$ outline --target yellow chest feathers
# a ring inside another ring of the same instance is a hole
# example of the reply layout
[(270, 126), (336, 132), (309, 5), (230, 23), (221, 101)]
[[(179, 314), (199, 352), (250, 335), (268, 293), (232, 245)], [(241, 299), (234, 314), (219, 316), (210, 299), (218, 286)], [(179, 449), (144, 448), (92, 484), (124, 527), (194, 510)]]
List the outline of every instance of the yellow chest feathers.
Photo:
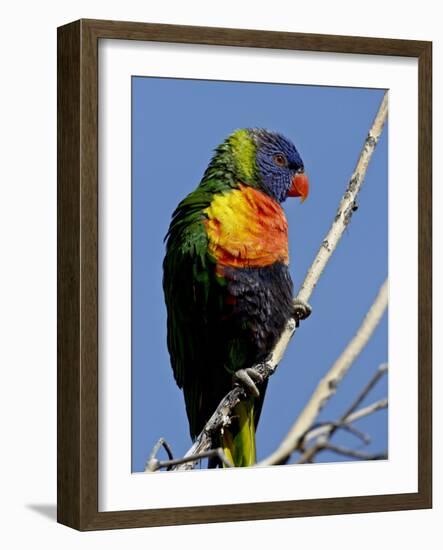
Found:
[(209, 240), (209, 252), (216, 260), (218, 265), (234, 267), (263, 267), (278, 262), (288, 263), (288, 232), (287, 223), (284, 212), (280, 205), (267, 195), (260, 191), (241, 184), (238, 189), (216, 195), (208, 208), (204, 211), (207, 217), (205, 221), (206, 229)]

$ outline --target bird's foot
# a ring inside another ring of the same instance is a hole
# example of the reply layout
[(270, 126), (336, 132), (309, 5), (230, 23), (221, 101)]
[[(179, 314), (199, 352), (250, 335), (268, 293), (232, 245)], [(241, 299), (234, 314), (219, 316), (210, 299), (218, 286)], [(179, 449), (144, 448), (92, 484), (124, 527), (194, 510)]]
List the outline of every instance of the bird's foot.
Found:
[(257, 388), (256, 384), (264, 381), (262, 375), (252, 368), (244, 368), (246, 369), (241, 369), (235, 372), (233, 376), (235, 386), (236, 385), (241, 385), (244, 389), (255, 397), (259, 397), (259, 391)]
[(308, 303), (304, 301), (299, 299), (295, 299), (293, 303), (293, 316), (296, 322), (296, 326), (298, 327), (300, 321), (305, 319), (311, 315), (312, 311), (312, 307)]

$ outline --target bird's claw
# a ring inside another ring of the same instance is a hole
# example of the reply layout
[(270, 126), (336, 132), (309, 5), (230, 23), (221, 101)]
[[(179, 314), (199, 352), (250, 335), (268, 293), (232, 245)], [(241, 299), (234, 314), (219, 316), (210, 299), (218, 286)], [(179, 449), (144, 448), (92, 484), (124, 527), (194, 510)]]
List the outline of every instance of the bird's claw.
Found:
[(299, 325), (299, 321), (303, 320), (310, 316), (312, 312), (312, 308), (308, 303), (304, 301), (299, 299), (295, 299), (293, 303), (293, 316), (296, 322), (297, 327)]
[(241, 385), (244, 389), (255, 397), (259, 397), (259, 392), (257, 388), (256, 383), (260, 383), (264, 381), (262, 375), (252, 368), (244, 368), (246, 369), (241, 369), (235, 372), (233, 377), (235, 385)]

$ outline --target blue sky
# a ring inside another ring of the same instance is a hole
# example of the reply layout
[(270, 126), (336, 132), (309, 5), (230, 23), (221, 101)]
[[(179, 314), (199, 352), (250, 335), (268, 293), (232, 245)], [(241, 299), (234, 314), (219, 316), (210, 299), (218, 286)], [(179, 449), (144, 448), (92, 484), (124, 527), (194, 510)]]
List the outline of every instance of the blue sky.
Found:
[[(160, 436), (166, 438), (177, 457), (182, 456), (191, 444), (182, 392), (175, 384), (166, 345), (166, 315), (162, 287), (163, 240), (173, 211), (180, 200), (197, 186), (216, 146), (237, 128), (262, 127), (281, 132), (297, 145), (310, 180), (310, 196), (304, 204), (288, 199), (284, 205), (289, 226), (290, 267), (295, 289), (299, 287), (331, 223), (383, 94), (383, 90), (133, 77), (132, 82), (132, 471), (141, 471), (152, 447)], [(387, 179), (387, 126), (372, 158), (359, 200), (359, 208), (320, 280), (311, 298), (312, 316), (300, 327), (275, 375), (270, 380), (257, 434), (257, 454), (259, 460), (275, 449), (309, 398), (316, 385), (353, 335), (387, 275), (388, 258)], [(337, 420), (379, 365), (388, 361), (388, 328), (386, 313), (369, 343), (321, 414), (323, 420)], [(381, 411), (359, 422), (356, 426), (372, 435), (372, 443), (364, 449), (383, 452), (387, 447), (387, 411)], [(386, 376), (366, 400), (365, 404), (388, 395)], [(334, 438), (336, 443), (359, 448), (359, 441), (344, 432)], [(317, 458), (323, 462), (345, 459), (326, 451)]]

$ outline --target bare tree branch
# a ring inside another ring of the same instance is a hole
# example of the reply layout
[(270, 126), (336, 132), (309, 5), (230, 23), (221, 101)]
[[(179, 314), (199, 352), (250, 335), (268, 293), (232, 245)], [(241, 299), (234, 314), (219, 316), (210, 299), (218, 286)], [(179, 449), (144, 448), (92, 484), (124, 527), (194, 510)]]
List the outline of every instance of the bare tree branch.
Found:
[[(354, 412), (367, 396), (372, 389), (388, 370), (388, 364), (384, 364), (380, 365), (371, 378), (352, 403), (341, 417), (338, 422), (330, 422), (323, 432), (323, 434), (329, 438), (333, 435), (336, 430), (340, 428), (345, 428), (351, 431), (356, 429), (350, 425), (351, 424), (349, 419), (352, 413)], [(303, 443), (307, 443), (307, 438), (308, 432), (303, 439)]]
[[(320, 276), (349, 223), (356, 208), (356, 200), (363, 183), (368, 165), (383, 129), (387, 117), (388, 107), (388, 97), (387, 92), (383, 98), (376, 116), (366, 139), (355, 169), (351, 177), (346, 190), (342, 198), (330, 230), (323, 240), (319, 250), (294, 301), (308, 302)], [(212, 435), (219, 432), (225, 426), (229, 425), (231, 411), (240, 400), (245, 398), (246, 394), (243, 388), (235, 387), (222, 400), (202, 431), (184, 457), (189, 457), (209, 449), (212, 445)], [(260, 374), (264, 380), (274, 373), (298, 325), (295, 319), (290, 319), (266, 362), (252, 367)], [(178, 469), (191, 469), (194, 465), (191, 461), (175, 468)], [(285, 443), (283, 447), (287, 451)], [(260, 464), (266, 465), (266, 461)]]
[(348, 422), (354, 422), (359, 419), (370, 415), (379, 410), (388, 408), (388, 399), (386, 398), (378, 401), (359, 410), (352, 414), (348, 418)]
[(194, 463), (202, 459), (216, 457), (227, 467), (233, 467), (233, 465), (226, 456), (222, 448), (211, 449), (194, 455), (190, 455), (182, 458), (174, 459), (172, 455), (169, 455), (170, 459), (168, 460), (162, 461), (156, 458), (156, 454), (161, 446), (157, 443), (152, 452), (145, 466), (145, 472), (154, 472), (164, 468), (167, 470), (171, 470), (175, 466), (182, 465), (192, 461)]
[(342, 455), (360, 459), (361, 460), (381, 460), (387, 458), (387, 452), (377, 453), (368, 453), (363, 451), (350, 449), (345, 447), (340, 446), (329, 443), (325, 443), (321, 450), (328, 450)]
[[(372, 455), (368, 453), (360, 453), (351, 449), (341, 452), (338, 446), (334, 446), (328, 441), (336, 429), (345, 429), (359, 438), (367, 445), (370, 441), (369, 436), (355, 428), (351, 423), (380, 410), (388, 407), (388, 399), (383, 399), (356, 411), (358, 407), (371, 390), (387, 371), (388, 365), (382, 363), (351, 405), (338, 421), (325, 422), (319, 425), (312, 425), (300, 440), (299, 447), (316, 438), (316, 443), (303, 452), (296, 463), (312, 462), (315, 456), (321, 451), (327, 449), (346, 455), (369, 460), (383, 459), (387, 453), (379, 453)], [(146, 464), (145, 471), (150, 473), (164, 468), (170, 470), (177, 466), (181, 466), (189, 463), (194, 464), (203, 458), (217, 457), (228, 467), (233, 467), (221, 448), (212, 449), (180, 458), (174, 460), (171, 448), (164, 439), (160, 438), (154, 447)], [(161, 447), (165, 448), (169, 458), (166, 462), (158, 460), (156, 456)]]
[(319, 383), (307, 404), (278, 448), (269, 456), (257, 464), (261, 466), (284, 463), (293, 452), (298, 448), (307, 432), (326, 403), (335, 393), (337, 387), (357, 357), (363, 349), (377, 326), (387, 306), (388, 300), (388, 281), (385, 280), (374, 302), (370, 308), (357, 332), (325, 376)]
[(385, 374), (388, 370), (388, 363), (382, 363), (378, 368), (367, 384), (362, 390), (354, 401), (342, 416), (342, 421), (348, 420), (350, 415), (355, 411), (364, 400), (372, 389)]
[(341, 200), (335, 219), (327, 235), (322, 243), (315, 259), (310, 268), (298, 294), (297, 298), (303, 301), (308, 301), (330, 257), (337, 245), (350, 221), (353, 214), (356, 209), (356, 199), (364, 180), (368, 165), (382, 132), (388, 113), (388, 94), (385, 93), (374, 121), (366, 139), (355, 169), (344, 195)]
[(310, 429), (306, 434), (303, 439), (304, 444), (308, 443), (308, 442), (328, 433), (332, 424), (340, 428), (352, 426), (353, 422), (370, 415), (379, 410), (386, 409), (388, 406), (388, 399), (381, 399), (349, 415), (344, 423), (325, 422)]
[(315, 424), (310, 429), (305, 435), (300, 446), (306, 447), (306, 443), (311, 440), (330, 433), (331, 428), (338, 429), (349, 432), (360, 440), (365, 444), (369, 444), (371, 439), (369, 434), (366, 433), (359, 430), (351, 423), (340, 421), (328, 421), (319, 424)]
[(166, 440), (162, 436), (154, 446), (148, 459), (145, 465), (145, 470), (151, 470), (151, 466), (154, 460), (157, 460), (156, 457), (159, 451), (163, 446), (168, 456), (169, 460), (173, 460), (173, 455), (172, 450)]
[[(309, 440), (316, 439), (316, 443), (304, 451), (297, 461), (299, 463), (313, 462), (316, 454), (331, 445), (330, 439), (336, 430), (344, 428), (355, 432), (355, 428), (352, 426), (352, 422), (388, 406), (388, 399), (383, 399), (356, 412), (355, 411), (372, 389), (388, 370), (388, 364), (381, 364), (369, 381), (358, 395), (351, 405), (342, 416), (338, 422), (333, 422), (325, 423), (320, 427), (315, 427), (307, 432), (300, 443), (299, 447), (304, 446)], [(367, 444), (371, 441), (368, 439), (363, 443)], [(376, 457), (380, 456), (377, 453)], [(374, 460), (378, 458), (371, 458)]]

